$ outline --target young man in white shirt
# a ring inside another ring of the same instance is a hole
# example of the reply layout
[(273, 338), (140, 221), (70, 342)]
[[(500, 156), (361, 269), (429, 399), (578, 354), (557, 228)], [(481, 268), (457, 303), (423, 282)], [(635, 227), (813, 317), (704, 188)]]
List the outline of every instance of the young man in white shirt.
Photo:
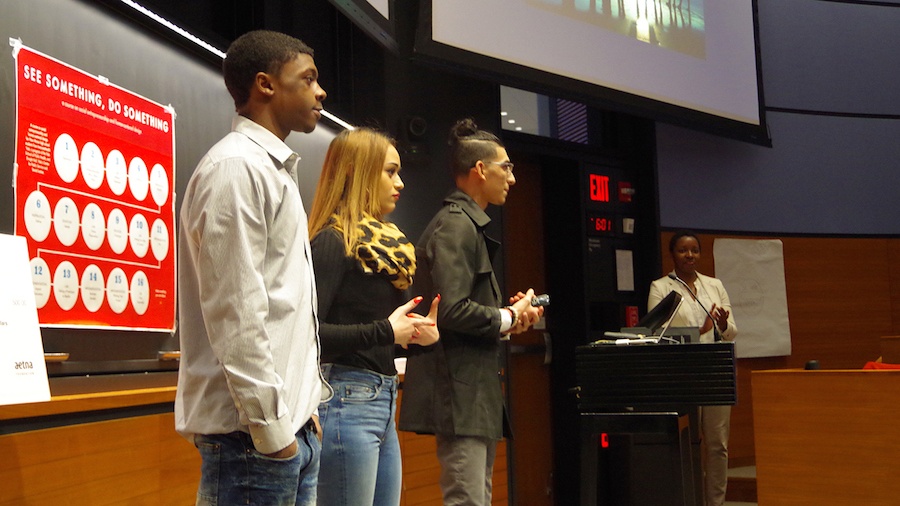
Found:
[(179, 249), (179, 297), (181, 361), (175, 407), (176, 430), (197, 446), (203, 459), (197, 504), (315, 504), (321, 432), (314, 410), (332, 393), (320, 374), (315, 289), (307, 230), (307, 218), (301, 202), (295, 166), (297, 155), (283, 142), (291, 131), (312, 132), (318, 123), (326, 93), (319, 85), (312, 49), (296, 38), (272, 31), (253, 31), (232, 42), (223, 65), (224, 80), (238, 111), (231, 132), (209, 150), (191, 176), (182, 204)]

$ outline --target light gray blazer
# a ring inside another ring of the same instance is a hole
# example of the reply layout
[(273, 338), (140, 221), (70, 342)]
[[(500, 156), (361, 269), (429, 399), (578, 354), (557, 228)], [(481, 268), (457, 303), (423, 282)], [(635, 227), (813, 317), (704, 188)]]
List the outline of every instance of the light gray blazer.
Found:
[[(671, 326), (676, 327), (687, 327), (694, 326), (691, 306), (692, 298), (687, 289), (675, 280), (666, 276), (652, 282), (648, 299), (648, 311), (654, 307), (673, 290), (683, 295), (684, 301), (679, 308), (672, 321)], [(729, 311), (728, 328), (720, 332), (726, 341), (732, 341), (738, 333), (729, 297), (721, 281), (717, 279), (697, 273), (697, 287), (698, 291), (707, 293), (712, 304)], [(712, 330), (701, 335), (701, 342), (714, 342), (714, 334)], [(711, 305), (704, 302), (707, 310), (712, 311)]]

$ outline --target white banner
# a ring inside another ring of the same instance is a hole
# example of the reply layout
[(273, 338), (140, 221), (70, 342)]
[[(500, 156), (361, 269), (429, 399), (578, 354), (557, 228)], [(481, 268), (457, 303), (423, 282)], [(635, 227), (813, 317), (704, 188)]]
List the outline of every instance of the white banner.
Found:
[(50, 394), (31, 275), (26, 241), (24, 237), (0, 234), (0, 277), (4, 286), (0, 296), (0, 405), (46, 401), (50, 400)]
[(783, 243), (779, 240), (716, 239), (714, 243), (715, 275), (722, 281), (729, 295), (738, 332), (736, 339), (736, 357), (743, 358), (791, 355), (791, 342), (784, 270)]

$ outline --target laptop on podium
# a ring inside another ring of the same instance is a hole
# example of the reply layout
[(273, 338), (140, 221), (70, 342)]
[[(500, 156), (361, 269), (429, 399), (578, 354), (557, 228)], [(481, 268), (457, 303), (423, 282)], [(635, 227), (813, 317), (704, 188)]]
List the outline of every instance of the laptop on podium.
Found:
[(670, 329), (671, 322), (683, 301), (683, 297), (679, 292), (672, 291), (642, 318), (635, 327), (624, 327), (618, 332), (609, 331), (604, 333), (605, 340), (601, 340), (600, 343), (621, 345), (640, 344), (657, 344), (661, 341), (678, 343), (695, 342), (699, 339), (699, 330), (693, 327), (678, 327)]

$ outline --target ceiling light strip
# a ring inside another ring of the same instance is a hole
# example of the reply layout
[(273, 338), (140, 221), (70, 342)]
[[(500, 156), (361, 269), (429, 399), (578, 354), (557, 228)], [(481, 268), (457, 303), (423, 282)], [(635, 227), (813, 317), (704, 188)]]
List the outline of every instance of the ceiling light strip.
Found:
[[(144, 15), (171, 30), (188, 40), (222, 59), (226, 57), (226, 53), (199, 38), (150, 10), (131, 0), (121, 0), (122, 3)], [(323, 110), (322, 115), (336, 124), (346, 129), (353, 130), (354, 126), (327, 111)]]

